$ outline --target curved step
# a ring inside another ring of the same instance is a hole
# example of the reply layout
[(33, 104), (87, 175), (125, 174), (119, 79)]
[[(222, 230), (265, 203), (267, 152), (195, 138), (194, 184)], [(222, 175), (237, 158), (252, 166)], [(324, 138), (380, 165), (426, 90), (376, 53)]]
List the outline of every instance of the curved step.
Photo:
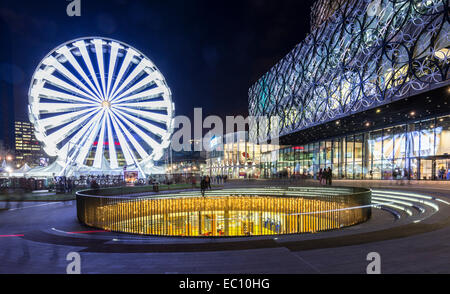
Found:
[[(392, 213), (397, 220), (400, 211), (406, 212), (409, 217), (416, 217), (422, 215), (431, 215), (439, 211), (439, 205), (435, 202), (439, 202), (450, 206), (450, 203), (442, 199), (421, 193), (402, 191), (397, 190), (393, 191), (380, 189), (372, 189), (372, 203), (380, 205), (373, 207), (388, 210)], [(417, 213), (413, 213), (410, 208), (414, 208)]]

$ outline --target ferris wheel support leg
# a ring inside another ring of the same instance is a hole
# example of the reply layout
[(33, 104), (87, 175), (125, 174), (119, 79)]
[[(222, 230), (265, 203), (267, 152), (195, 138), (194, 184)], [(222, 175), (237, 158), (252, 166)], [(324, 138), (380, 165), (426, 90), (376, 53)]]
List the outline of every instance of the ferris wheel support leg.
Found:
[(134, 156), (133, 154), (133, 159), (140, 173), (141, 175), (142, 173), (143, 178), (146, 178), (146, 174), (138, 162)]

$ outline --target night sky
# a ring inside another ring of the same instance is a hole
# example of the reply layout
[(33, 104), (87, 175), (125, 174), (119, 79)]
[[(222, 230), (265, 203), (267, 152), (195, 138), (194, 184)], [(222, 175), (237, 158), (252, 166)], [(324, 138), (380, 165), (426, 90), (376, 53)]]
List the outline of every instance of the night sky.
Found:
[(4, 87), (12, 85), (11, 91), (1, 91), (3, 108), (14, 100), (15, 120), (27, 120), (27, 92), (33, 71), (44, 56), (55, 47), (66, 41), (83, 36), (100, 36), (112, 38), (128, 43), (148, 56), (163, 73), (172, 91), (177, 114), (193, 117), (193, 107), (203, 107), (203, 115), (247, 115), (248, 88), (305, 37), (309, 30), (311, 0), (196, 1), (170, 1), (82, 0), (81, 17), (69, 17), (66, 13), (67, 0), (42, 1), (5, 0), (0, 3), (1, 40), (0, 59), (0, 81)]

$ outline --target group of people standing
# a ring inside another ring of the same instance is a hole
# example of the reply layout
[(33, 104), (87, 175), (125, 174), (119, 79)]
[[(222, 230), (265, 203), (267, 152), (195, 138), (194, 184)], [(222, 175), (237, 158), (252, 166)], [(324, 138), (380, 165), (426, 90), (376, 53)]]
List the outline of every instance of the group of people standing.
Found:
[(54, 177), (53, 181), (55, 186), (56, 192), (61, 193), (73, 193), (73, 191), (75, 187), (75, 179), (71, 177), (62, 176), (60, 177)]
[(438, 179), (441, 180), (450, 180), (450, 169), (447, 170), (443, 167), (442, 166), (440, 170), (439, 168), (438, 175)]
[(323, 184), (331, 186), (332, 184), (332, 171), (331, 167), (327, 167), (329, 168), (320, 169), (318, 173), (318, 179), (321, 185), (322, 184)]

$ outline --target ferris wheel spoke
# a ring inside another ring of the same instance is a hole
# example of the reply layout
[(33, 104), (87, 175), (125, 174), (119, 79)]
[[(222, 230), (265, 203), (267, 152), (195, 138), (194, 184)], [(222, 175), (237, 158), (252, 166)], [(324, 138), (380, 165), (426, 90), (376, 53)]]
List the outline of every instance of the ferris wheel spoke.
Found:
[(130, 109), (126, 109), (126, 110), (127, 111), (122, 111), (118, 110), (118, 114), (119, 112), (132, 121), (146, 129), (152, 133), (159, 136), (159, 137), (163, 137), (163, 136), (166, 132), (167, 131), (153, 124), (147, 122), (137, 117), (135, 117), (127, 113)]
[(122, 46), (115, 42), (111, 42), (110, 44), (111, 48), (110, 58), (109, 62), (108, 73), (108, 79), (106, 91), (106, 95), (107, 99), (109, 99), (109, 95), (112, 85), (111, 86), (114, 70), (116, 65), (118, 52), (119, 49), (123, 49), (123, 46)]
[(119, 73), (118, 73), (113, 86), (110, 92), (110, 93), (114, 93), (126, 70), (128, 68), (133, 57), (138, 54), (136, 51), (130, 48), (129, 48), (125, 51), (127, 51), (125, 58), (120, 68)]
[(43, 80), (54, 86), (67, 91), (78, 94), (82, 98), (84, 98), (86, 102), (92, 102), (92, 97), (88, 94), (82, 91), (78, 88), (73, 86), (66, 82), (58, 78), (48, 71), (40, 70), (36, 73), (36, 78), (39, 79)]
[(100, 39), (95, 39), (91, 42), (94, 44), (95, 48), (97, 63), (99, 68), (102, 87), (101, 91), (103, 95), (103, 97), (106, 97), (105, 75), (104, 62), (103, 47), (104, 41)]
[(118, 168), (117, 155), (114, 138), (113, 131), (111, 124), (110, 112), (108, 110), (107, 112), (107, 121), (108, 141), (108, 145), (110, 162), (110, 166), (113, 168)]
[(152, 138), (140, 129), (134, 124), (133, 123), (118, 112), (115, 114), (120, 118), (136, 133), (154, 150), (156, 150), (160, 148), (159, 144)]
[(72, 134), (81, 128), (86, 121), (101, 110), (99, 109), (98, 108), (95, 112), (91, 113), (89, 113), (81, 117), (69, 124), (62, 128), (61, 128), (48, 136), (49, 140), (54, 143), (57, 144), (59, 143)]
[(148, 86), (154, 84), (155, 82), (154, 77), (150, 76), (147, 76), (140, 81), (117, 96), (112, 98), (111, 101), (113, 101), (117, 99), (119, 99), (126, 96), (126, 95), (131, 94), (136, 91), (144, 87), (144, 86)]
[(129, 132), (127, 128), (124, 127), (124, 126), (118, 117), (113, 113), (113, 115), (115, 119), (119, 126), (125, 134), (128, 139), (131, 143), (132, 145), (137, 151), (141, 157), (142, 158), (146, 158), (149, 156), (147, 152), (142, 148), (141, 144), (137, 142), (133, 135)]
[(89, 93), (90, 96), (86, 96), (94, 100), (102, 101), (97, 97), (97, 95), (93, 93), (91, 89), (90, 89), (83, 83), (73, 74), (55, 58), (52, 56), (50, 56), (44, 60), (43, 64), (50, 66), (52, 66), (63, 75), (68, 79), (75, 83), (77, 85), (88, 93)]
[(81, 146), (80, 151), (76, 159), (76, 162), (82, 165), (85, 161), (87, 157), (90, 150), (92, 149), (94, 141), (97, 136), (99, 132), (100, 126), (100, 119), (105, 115), (103, 110), (102, 112), (98, 113), (101, 114), (100, 117), (93, 120), (93, 126), (91, 126), (91, 129), (89, 135), (85, 138), (86, 142)]
[(120, 106), (114, 106), (114, 107), (119, 109), (123, 111), (121, 112), (126, 112), (131, 113), (149, 120), (159, 123), (167, 124), (169, 119), (167, 115), (150, 112), (131, 108), (127, 108)]
[[(83, 136), (79, 135), (80, 136), (75, 136), (68, 141), (60, 150), (59, 154), (57, 155), (61, 158), (63, 158), (67, 161), (71, 162), (75, 156), (76, 154), (75, 149), (76, 149), (80, 146), (80, 142), (83, 138)], [(79, 131), (85, 133), (89, 129), (87, 128), (93, 124), (89, 123)]]
[(165, 101), (148, 101), (144, 102), (138, 102), (122, 103), (116, 106), (131, 108), (145, 109), (154, 110), (166, 110), (169, 106), (167, 102)]
[(80, 103), (41, 103), (39, 104), (38, 105), (38, 110), (40, 114), (45, 113), (47, 114), (54, 113), (66, 112), (73, 111), (89, 107), (96, 106), (92, 104)]
[(119, 128), (116, 121), (114, 116), (110, 115), (111, 120), (119, 140), (120, 146), (126, 161), (127, 165), (131, 165), (135, 163), (135, 161), (133, 159), (132, 152), (125, 138), (122, 133), (122, 132), (119, 131)]
[(72, 112), (47, 118), (40, 121), (40, 125), (46, 129), (50, 129), (72, 121), (86, 114), (96, 111), (99, 108), (90, 108), (84, 110)]
[(104, 99), (104, 95), (102, 94), (102, 90), (99, 84), (98, 78), (95, 72), (94, 71), (93, 65), (86, 47), (87, 46), (85, 42), (83, 41), (78, 41), (73, 44), (80, 50), (84, 62), (88, 68), (88, 70), (94, 82), (96, 87), (96, 91), (99, 95), (100, 97)]
[(94, 160), (93, 167), (96, 168), (101, 168), (103, 159), (104, 142), (105, 132), (106, 118), (106, 114), (104, 114), (102, 118), (100, 133), (99, 138), (97, 142), (97, 146)]
[(40, 89), (36, 88), (32, 88), (31, 93), (32, 96), (36, 96), (34, 95), (37, 94), (42, 97), (50, 99), (55, 100), (70, 102), (87, 102), (87, 100), (83, 98), (74, 95), (42, 87)]
[[(101, 101), (101, 95), (98, 91), (97, 89), (92, 83), (89, 78), (86, 74), (84, 70), (83, 70), (78, 62), (67, 47), (65, 46), (57, 50), (57, 52), (62, 54), (66, 57), (70, 64), (74, 67), (77, 72), (84, 80), (96, 94), (97, 95), (93, 95), (97, 98), (97, 100)], [(80, 48), (80, 51), (83, 55), (83, 53)]]
[(160, 97), (165, 93), (164, 89), (158, 86), (154, 88), (142, 91), (142, 92), (120, 98), (113, 102), (116, 104), (127, 101), (133, 100), (146, 99), (144, 98), (150, 99)]
[[(142, 59), (139, 63), (128, 76), (124, 81), (115, 91), (111, 93), (112, 98), (113, 97), (118, 93), (119, 93), (126, 87), (136, 78), (137, 78), (139, 74), (145, 73), (144, 70), (146, 67), (150, 67), (152, 65), (150, 61), (146, 59)], [(115, 100), (113, 98), (111, 101)]]
[(67, 143), (61, 148), (62, 153), (61, 151), (60, 157), (67, 157), (68, 154), (72, 152), (72, 154), (70, 154), (70, 161), (68, 162), (72, 162), (75, 157), (77, 156), (77, 152), (76, 151), (81, 149), (81, 147), (86, 139), (90, 130), (93, 125), (98, 119), (102, 113), (103, 112), (98, 112), (93, 119), (88, 121), (88, 123), (83, 126)]

